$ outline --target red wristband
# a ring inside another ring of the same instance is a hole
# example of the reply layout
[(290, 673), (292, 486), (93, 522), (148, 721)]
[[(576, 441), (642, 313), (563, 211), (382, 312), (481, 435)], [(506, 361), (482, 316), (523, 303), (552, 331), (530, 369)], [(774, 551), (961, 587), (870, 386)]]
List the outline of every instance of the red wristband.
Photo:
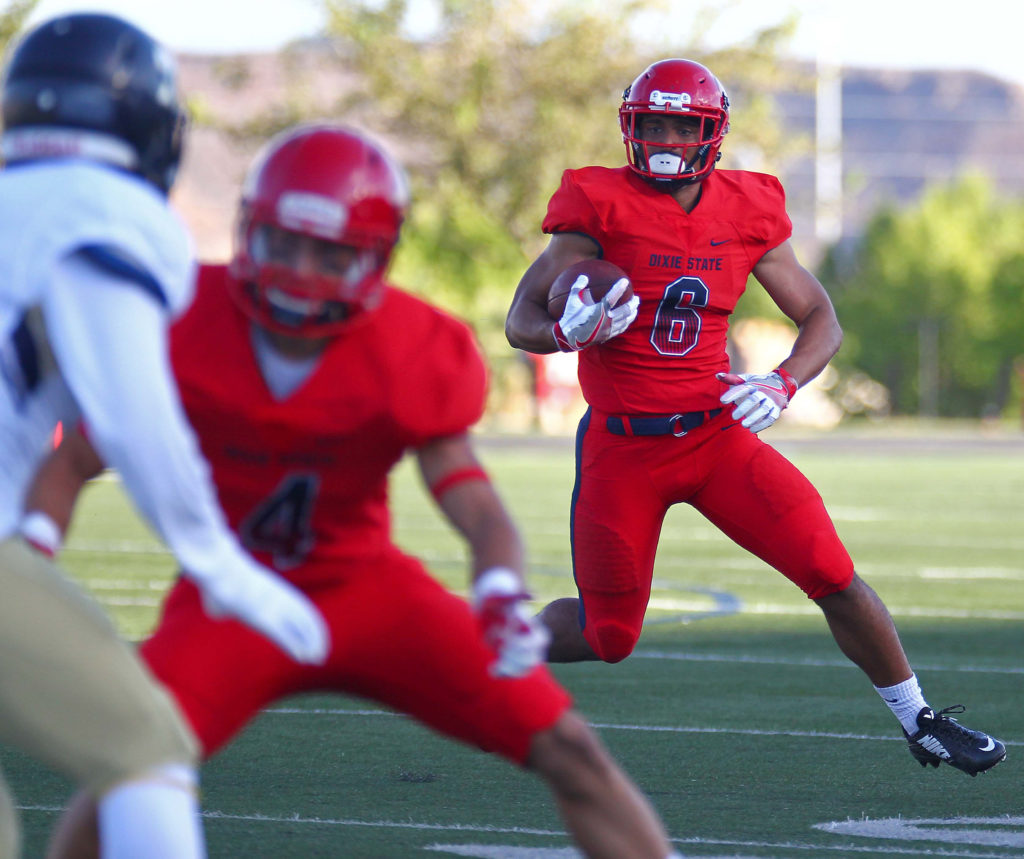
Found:
[(559, 350), (563, 352), (570, 352), (575, 351), (561, 330), (560, 323), (556, 322), (553, 326), (552, 330), (555, 342)]
[(429, 488), (435, 500), (439, 500), (443, 494), (455, 486), (470, 480), (489, 480), (488, 474), (479, 466), (470, 466), (465, 468), (454, 470), (441, 478)]
[(778, 366), (774, 371), (782, 380), (788, 392), (789, 399), (792, 399), (799, 387), (799, 383), (788, 371)]

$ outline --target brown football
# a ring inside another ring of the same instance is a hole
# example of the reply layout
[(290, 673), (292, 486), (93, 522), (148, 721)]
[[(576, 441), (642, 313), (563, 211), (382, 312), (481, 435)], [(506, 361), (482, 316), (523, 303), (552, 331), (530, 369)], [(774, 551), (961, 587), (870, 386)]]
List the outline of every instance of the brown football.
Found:
[[(560, 319), (564, 311), (569, 292), (579, 275), (584, 274), (588, 276), (588, 284), (581, 296), (585, 302), (596, 302), (605, 296), (610, 289), (619, 279), (628, 277), (627, 273), (611, 262), (599, 259), (588, 259), (570, 266), (558, 275), (549, 289), (547, 305), (549, 316), (556, 321)], [(616, 307), (630, 300), (633, 295), (632, 285), (627, 286)]]

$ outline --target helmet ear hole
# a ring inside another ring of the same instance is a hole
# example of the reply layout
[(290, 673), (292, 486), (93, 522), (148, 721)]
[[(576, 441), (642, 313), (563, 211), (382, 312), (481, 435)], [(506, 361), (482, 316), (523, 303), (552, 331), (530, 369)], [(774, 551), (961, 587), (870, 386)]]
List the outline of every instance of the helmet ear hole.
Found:
[(178, 96), (175, 64), (170, 53), (143, 31), (116, 16), (101, 14), (70, 14), (44, 22), (21, 39), (7, 64), (3, 84), (3, 149), (6, 160), (55, 157), (55, 153), (89, 158), (136, 172), (166, 194), (174, 181), (181, 156), (186, 120)]

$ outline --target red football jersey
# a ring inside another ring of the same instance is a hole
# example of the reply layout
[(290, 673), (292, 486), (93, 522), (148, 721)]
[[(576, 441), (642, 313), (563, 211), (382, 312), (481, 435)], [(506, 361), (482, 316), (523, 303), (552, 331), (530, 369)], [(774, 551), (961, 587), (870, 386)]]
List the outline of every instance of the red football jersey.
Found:
[(579, 378), (585, 398), (595, 408), (615, 414), (668, 414), (717, 408), (723, 387), (714, 374), (730, 369), (726, 349), (728, 321), (756, 263), (769, 250), (783, 243), (792, 234), (782, 186), (774, 176), (750, 172), (715, 170), (702, 184), (702, 196), (693, 211), (687, 214), (671, 195), (658, 191), (625, 167), (615, 169), (592, 167), (565, 171), (560, 188), (552, 195), (542, 229), (547, 233), (571, 232), (585, 234), (597, 242), (604, 258), (628, 271), (640, 303), (637, 318), (625, 333), (579, 354)]
[(260, 560), (301, 583), (344, 575), (343, 559), (373, 557), (391, 540), (386, 476), (405, 451), (437, 438), (462, 433), (478, 421), (484, 408), (487, 378), (483, 359), (468, 326), (414, 296), (390, 286), (380, 307), (330, 342), (311, 376), (287, 398), (276, 399), (264, 382), (251, 341), (250, 322), (229, 296), (225, 266), (203, 266), (194, 303), (172, 331), (172, 359), (184, 405), (212, 471), (221, 504), (243, 543)]

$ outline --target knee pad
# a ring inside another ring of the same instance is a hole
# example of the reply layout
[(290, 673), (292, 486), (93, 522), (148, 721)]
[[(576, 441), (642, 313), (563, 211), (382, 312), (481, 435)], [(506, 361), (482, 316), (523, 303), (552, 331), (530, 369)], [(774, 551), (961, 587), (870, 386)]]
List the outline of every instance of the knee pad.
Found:
[(589, 624), (585, 631), (588, 642), (602, 661), (609, 663), (616, 663), (621, 661), (631, 654), (638, 638), (638, 632), (627, 626), (614, 620), (605, 620)]

